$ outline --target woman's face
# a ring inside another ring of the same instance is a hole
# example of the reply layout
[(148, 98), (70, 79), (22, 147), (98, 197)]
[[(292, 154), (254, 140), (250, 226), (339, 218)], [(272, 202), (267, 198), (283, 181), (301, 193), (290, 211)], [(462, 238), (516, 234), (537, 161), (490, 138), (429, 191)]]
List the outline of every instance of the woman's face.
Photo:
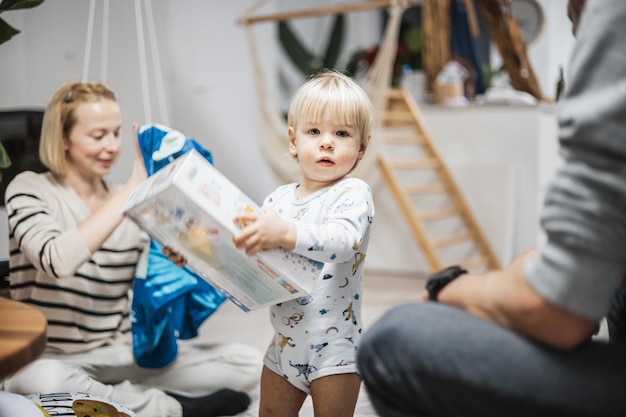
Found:
[(76, 122), (70, 132), (69, 137), (65, 138), (65, 147), (70, 172), (88, 181), (90, 180), (102, 178), (109, 174), (113, 165), (118, 157), (121, 150), (121, 116), (118, 102), (106, 99), (102, 99), (95, 102), (86, 102), (79, 105), (75, 110)]

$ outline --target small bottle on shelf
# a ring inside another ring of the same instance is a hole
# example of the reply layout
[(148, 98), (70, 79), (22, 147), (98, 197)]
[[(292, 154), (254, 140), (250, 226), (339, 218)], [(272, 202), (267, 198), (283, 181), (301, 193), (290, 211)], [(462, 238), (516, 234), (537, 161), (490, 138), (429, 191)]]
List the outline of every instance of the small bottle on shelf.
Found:
[(555, 101), (558, 101), (562, 94), (565, 87), (565, 83), (564, 76), (563, 66), (559, 66), (559, 78), (557, 82), (556, 89)]

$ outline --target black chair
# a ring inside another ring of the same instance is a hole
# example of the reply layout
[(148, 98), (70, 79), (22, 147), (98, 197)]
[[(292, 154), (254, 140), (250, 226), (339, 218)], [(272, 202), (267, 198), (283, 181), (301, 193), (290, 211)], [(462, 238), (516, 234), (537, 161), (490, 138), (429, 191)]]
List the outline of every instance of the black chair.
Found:
[[(5, 149), (11, 161), (11, 166), (2, 170), (2, 179), (0, 183), (0, 206), (4, 206), (6, 188), (10, 181), (19, 173), (26, 170), (30, 170), (41, 173), (47, 169), (40, 163), (38, 151), (44, 111), (37, 109), (32, 110), (22, 110), (0, 111), (0, 141)], [(2, 259), (4, 254), (0, 254), (0, 295), (6, 294), (8, 287), (9, 264), (7, 259)], [(0, 235), (0, 239), (4, 239), (8, 247), (8, 236), (7, 225), (0, 225), (0, 231), (4, 231)]]
[(37, 172), (42, 172), (46, 170), (39, 160), (38, 151), (43, 118), (43, 110), (13, 110), (11, 111), (0, 111), (0, 141), (7, 152), (12, 163), (10, 167), (2, 170), (3, 179), (0, 183), (0, 205), (4, 205), (5, 192), (7, 184), (19, 173), (26, 170), (31, 170)]

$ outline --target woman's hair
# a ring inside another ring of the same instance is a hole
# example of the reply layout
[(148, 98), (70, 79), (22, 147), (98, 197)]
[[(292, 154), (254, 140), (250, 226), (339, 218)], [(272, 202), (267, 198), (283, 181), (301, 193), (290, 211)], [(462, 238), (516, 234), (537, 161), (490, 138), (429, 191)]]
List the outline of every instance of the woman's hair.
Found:
[(65, 142), (77, 121), (75, 110), (81, 103), (94, 102), (105, 99), (117, 102), (116, 94), (102, 83), (82, 82), (70, 82), (61, 87), (51, 98), (44, 113), (39, 148), (39, 156), (42, 163), (55, 174), (66, 175), (68, 166), (66, 154)]
[(295, 129), (303, 123), (320, 121), (324, 111), (329, 110), (339, 124), (356, 127), (361, 135), (361, 145), (365, 149), (369, 142), (372, 126), (372, 104), (364, 90), (351, 78), (335, 70), (325, 70), (311, 76), (293, 95), (288, 115), (288, 125)]

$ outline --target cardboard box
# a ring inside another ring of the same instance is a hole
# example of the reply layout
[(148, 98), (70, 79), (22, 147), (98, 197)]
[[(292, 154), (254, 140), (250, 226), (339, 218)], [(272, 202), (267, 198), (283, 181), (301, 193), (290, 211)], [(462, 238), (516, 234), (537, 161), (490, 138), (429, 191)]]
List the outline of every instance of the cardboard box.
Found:
[(444, 83), (436, 82), (434, 87), (437, 104), (445, 104), (448, 99), (452, 99), (460, 97), (464, 97), (464, 91), (462, 82), (456, 82)]
[(244, 311), (250, 310), (309, 295), (313, 281), (320, 273), (322, 264), (286, 250), (276, 249), (249, 256), (234, 246), (232, 238), (240, 227), (232, 221), (235, 214), (248, 210), (260, 212), (260, 208), (246, 195), (195, 150), (191, 150), (152, 175), (133, 192), (123, 209), (125, 215), (132, 219), (155, 240), (185, 256), (191, 269), (221, 291)]

